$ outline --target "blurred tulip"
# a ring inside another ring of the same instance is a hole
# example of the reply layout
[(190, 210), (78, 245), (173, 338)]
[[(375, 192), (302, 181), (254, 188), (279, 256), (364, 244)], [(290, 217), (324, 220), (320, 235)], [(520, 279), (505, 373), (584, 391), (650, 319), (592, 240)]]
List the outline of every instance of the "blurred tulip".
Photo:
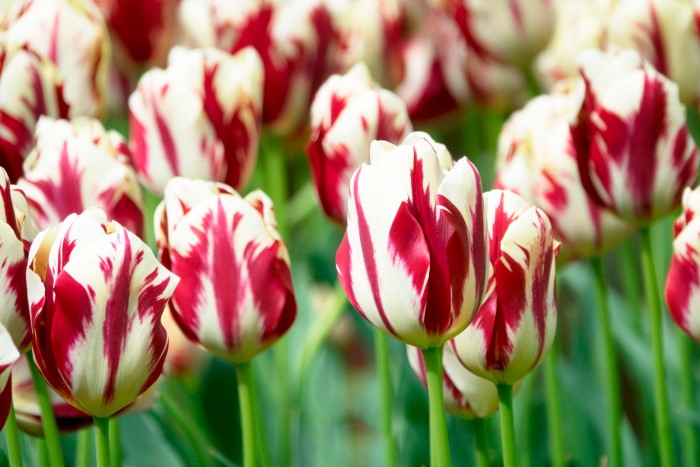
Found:
[(624, 219), (639, 224), (649, 223), (670, 213), (680, 202), (683, 189), (694, 181), (697, 173), (698, 152), (686, 126), (684, 106), (679, 101), (677, 86), (645, 63), (636, 52), (629, 50), (618, 54), (590, 51), (581, 56), (581, 74), (585, 83), (582, 107), (571, 129), (583, 186), (595, 202), (610, 209)]
[(58, 224), (70, 214), (79, 213), (90, 207), (99, 207), (104, 210), (109, 219), (117, 221), (129, 230), (142, 237), (144, 233), (143, 216), (143, 200), (134, 169), (130, 165), (129, 152), (126, 143), (116, 131), (106, 131), (96, 119), (79, 118), (72, 121), (50, 119), (42, 116), (37, 125), (35, 148), (24, 163), (24, 175), (17, 184), (26, 194), (34, 220), (41, 230)]
[[(498, 410), (498, 392), (494, 383), (478, 376), (468, 370), (460, 363), (451, 346), (445, 346), (443, 354), (443, 382), (445, 409), (453, 415), (470, 419), (479, 418), (486, 418)], [(425, 386), (427, 387), (426, 370), (421, 350), (415, 347), (407, 346), (408, 357), (411, 368)]]
[(610, 18), (607, 36), (609, 49), (617, 50), (634, 49), (659, 72), (678, 84), (680, 100), (688, 105), (697, 105), (700, 94), (700, 85), (698, 78), (700, 71), (700, 3), (693, 1), (663, 0), (618, 0)]
[(470, 325), (450, 343), (462, 364), (472, 372), (497, 384), (514, 384), (533, 370), (549, 351), (555, 334), (557, 317), (555, 297), (555, 259), (559, 244), (554, 239), (551, 225), (546, 215), (539, 209), (531, 206), (516, 194), (508, 191), (493, 190), (484, 194), (485, 203), (488, 207), (489, 248), (491, 264), (488, 292)]
[(180, 10), (180, 21), (185, 44), (194, 47), (215, 47), (233, 54), (248, 46), (255, 47), (264, 62), (264, 77), (263, 122), (277, 133), (288, 134), (300, 128), (308, 117), (308, 110), (314, 93), (325, 79), (332, 67), (331, 62), (338, 54), (329, 52), (336, 47), (338, 31), (330, 10), (323, 0), (301, 0), (286, 2), (279, 2), (267, 0), (249, 0), (242, 2), (233, 2), (226, 0), (183, 0)]
[(164, 374), (178, 377), (196, 373), (204, 366), (207, 356), (205, 352), (191, 341), (187, 337), (180, 328), (173, 316), (171, 310), (166, 310), (162, 316), (162, 323), (168, 334), (169, 340), (168, 352), (166, 358), (164, 366)]
[(31, 331), (26, 272), (29, 247), (36, 234), (35, 228), (30, 218), (28, 204), (23, 192), (15, 186), (11, 186), (9, 179), (4, 170), (0, 169), (0, 283), (2, 283), (0, 301), (0, 323), (12, 338), (14, 345), (22, 352), (29, 351), (31, 344)]
[(183, 48), (174, 48), (170, 54), (168, 68), (151, 70), (143, 75), (136, 90), (129, 99), (130, 117), (130, 143), (136, 168), (143, 181), (150, 190), (160, 195), (169, 179), (178, 175), (225, 182), (237, 188), (244, 186), (252, 175), (258, 150), (262, 101), (263, 68), (258, 54), (251, 48), (245, 49), (233, 56), (214, 49), (187, 50)]
[(160, 265), (147, 245), (117, 222), (108, 222), (105, 213), (98, 209), (91, 209), (79, 215), (71, 214), (63, 223), (39, 234), (32, 245), (30, 254), (29, 291), (32, 305), (33, 353), (39, 370), (52, 388), (75, 407), (95, 417), (109, 417), (132, 403), (160, 377), (167, 350), (168, 336), (161, 324), (161, 315), (178, 282), (178, 278)]
[(171, 302), (174, 318), (187, 336), (213, 354), (237, 364), (245, 363), (280, 339), (292, 325), (297, 313), (287, 248), (278, 233), (272, 203), (264, 193), (256, 190), (242, 199), (231, 187), (211, 182), (197, 181), (177, 177), (166, 186), (164, 199), (156, 213), (156, 236), (161, 257), (175, 274), (181, 275), (182, 281)]
[(477, 170), (465, 157), (454, 163), (446, 147), (435, 142), (426, 133), (411, 133), (399, 147), (387, 142), (373, 141), (370, 151), (370, 165), (363, 164), (355, 173), (351, 181), (347, 230), (336, 256), (336, 264), (340, 281), (351, 303), (369, 322), (383, 332), (410, 345), (422, 348), (439, 346), (464, 329), (481, 302), (485, 290), (488, 264), (488, 245), (480, 177)]
[(20, 357), (20, 353), (13, 343), (12, 335), (0, 324), (0, 430), (3, 428), (8, 416), (12, 402), (12, 385), (11, 381), (12, 367)]
[(405, 105), (401, 99), (391, 92), (380, 88), (374, 83), (365, 64), (358, 64), (344, 75), (334, 75), (323, 84), (317, 93), (311, 108), (311, 140), (307, 148), (315, 187), (324, 212), (332, 219), (342, 225), (347, 220), (347, 203), (350, 178), (361, 163), (369, 161), (370, 143), (375, 139), (398, 143), (403, 140), (412, 128)]
[(558, 261), (601, 255), (615, 247), (634, 231), (634, 227), (595, 204), (588, 196), (581, 183), (569, 125), (570, 120), (576, 116), (578, 100), (574, 94), (561, 92), (550, 95), (539, 96), (532, 100), (521, 110), (512, 114), (501, 130), (498, 147), (498, 159), (494, 187), (501, 189), (509, 189), (544, 211), (550, 219), (555, 237), (563, 245)]
[(470, 52), (467, 62), (466, 72), (468, 84), (474, 100), (482, 106), (500, 112), (508, 112), (521, 107), (526, 103), (530, 95), (528, 90), (525, 76), (521, 70), (514, 66), (506, 63), (502, 63), (489, 58), (482, 57), (477, 54)]

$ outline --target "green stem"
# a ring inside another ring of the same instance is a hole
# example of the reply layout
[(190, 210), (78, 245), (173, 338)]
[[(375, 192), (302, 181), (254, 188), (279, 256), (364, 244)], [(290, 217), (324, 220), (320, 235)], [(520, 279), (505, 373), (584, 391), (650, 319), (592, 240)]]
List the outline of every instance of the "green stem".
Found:
[[(695, 384), (692, 360), (692, 354), (694, 342), (683, 333), (678, 330), (678, 335), (680, 367), (680, 374), (681, 398), (683, 407), (686, 411), (690, 411), (694, 410), (696, 397), (695, 390)], [(699, 465), (700, 461), (697, 454), (697, 440), (694, 425), (686, 420), (680, 425), (683, 450), (683, 465), (694, 466)]]
[(59, 433), (52, 404), (49, 397), (48, 388), (33, 359), (33, 355), (30, 352), (27, 357), (38, 402), (40, 409), (43, 431), (47, 446), (50, 465), (53, 467), (63, 467), (64, 463)]
[(123, 463), (123, 456), (121, 444), (119, 424), (119, 419), (116, 417), (110, 419), (109, 433), (110, 439), (109, 438), (110, 450), (110, 459), (112, 467), (120, 467)]
[(109, 432), (110, 424), (109, 417), (93, 417), (95, 429), (95, 441), (96, 451), (97, 467), (110, 467), (110, 437)]
[(197, 465), (204, 467), (213, 467), (212, 456), (208, 453), (206, 440), (202, 431), (187, 415), (188, 411), (180, 404), (176, 400), (170, 391), (163, 391), (160, 398), (160, 403), (174, 424), (185, 436), (189, 441), (195, 451), (197, 458)]
[(513, 412), (513, 408), (512, 385), (506, 384), (497, 385), (498, 390), (501, 427), (503, 458), (503, 463), (504, 467), (517, 467), (515, 432)]
[(488, 438), (486, 428), (486, 420), (479, 418), (472, 419), (472, 425), (474, 434), (476, 462), (477, 467), (489, 467), (490, 465), (488, 451)]
[(590, 261), (594, 278), (597, 304), (597, 316), (603, 341), (604, 361), (604, 382), (608, 398), (608, 416), (610, 443), (610, 467), (619, 467), (623, 465), (621, 434), (622, 410), (621, 412), (620, 389), (618, 374), (617, 358), (611, 326), (604, 269), (601, 257), (593, 257)]
[(641, 333), (641, 322), (639, 318), (642, 303), (639, 291), (641, 287), (639, 275), (639, 267), (637, 262), (638, 254), (634, 244), (634, 236), (631, 236), (628, 240), (624, 242), (619, 251), (621, 258), (623, 273), (621, 276), (625, 297), (629, 308), (629, 315), (633, 318), (631, 321), (636, 327), (635, 329)]
[(22, 467), (23, 464), (20, 443), (20, 439), (14, 407), (11, 399), (10, 401), (10, 409), (4, 429), (6, 438), (9, 462), (10, 467)]
[(381, 418), (381, 426), (384, 438), (386, 453), (386, 466), (393, 467), (397, 465), (397, 458), (396, 445), (393, 434), (392, 420), (393, 416), (392, 393), (392, 385), (390, 368), (388, 339), (386, 335), (377, 329), (374, 330), (375, 359), (380, 386), (382, 415)]
[(254, 397), (254, 390), (251, 362), (236, 365), (240, 408), (241, 426), (243, 442), (243, 467), (256, 467), (255, 434), (254, 407), (255, 402)]
[(42, 467), (46, 467), (50, 466), (50, 462), (49, 457), (47, 444), (44, 438), (37, 438), (34, 440), (37, 456), (38, 464)]
[(77, 435), (76, 450), (76, 456), (75, 467), (90, 467), (90, 450), (91, 428), (86, 428), (79, 431)]
[(545, 370), (546, 396), (547, 419), (551, 460), (554, 467), (563, 467), (565, 463), (564, 432), (561, 409), (561, 392), (557, 372), (557, 362), (559, 354), (557, 350), (556, 341), (551, 349), (550, 354), (545, 360)]
[(666, 383), (666, 371), (664, 363), (663, 338), (663, 325), (660, 302), (653, 255), (653, 248), (649, 226), (645, 226), (639, 229), (641, 247), (643, 272), (649, 315), (654, 368), (654, 388), (655, 414), (657, 430), (657, 436), (660, 448), (661, 466), (668, 467), (674, 465), (672, 442), (669, 418), (668, 399)]
[(442, 364), (443, 348), (443, 344), (438, 347), (434, 347), (422, 350), (426, 370), (426, 374), (428, 386), (429, 406), (430, 453), (431, 467), (441, 467), (450, 465), (450, 460), (449, 443), (446, 422), (443, 387), (443, 368)]

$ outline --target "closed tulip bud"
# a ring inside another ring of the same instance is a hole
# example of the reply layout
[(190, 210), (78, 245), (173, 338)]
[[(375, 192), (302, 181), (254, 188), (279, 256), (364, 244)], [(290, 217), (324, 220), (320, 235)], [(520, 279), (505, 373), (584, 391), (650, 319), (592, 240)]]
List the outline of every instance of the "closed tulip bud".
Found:
[(495, 187), (513, 191), (544, 211), (550, 219), (555, 237), (563, 246), (558, 260), (601, 255), (615, 247), (633, 231), (633, 227), (594, 203), (587, 194), (581, 183), (569, 123), (578, 110), (576, 96), (567, 92), (539, 96), (532, 100), (521, 110), (513, 114), (503, 126), (499, 139)]
[(105, 213), (98, 209), (91, 209), (79, 215), (71, 214), (61, 224), (39, 234), (32, 245), (29, 260), (29, 293), (32, 305), (33, 353), (39, 370), (52, 388), (75, 407), (94, 417), (108, 417), (127, 407), (156, 382), (161, 373), (167, 351), (168, 337), (161, 323), (161, 316), (180, 279), (161, 266), (147, 245), (119, 224), (107, 221)]
[(247, 362), (273, 344), (287, 332), (295, 319), (297, 310), (292, 284), (289, 257), (286, 246), (278, 234), (272, 203), (264, 193), (257, 190), (242, 198), (232, 188), (216, 183), (175, 178), (166, 186), (165, 197), (156, 214), (156, 234), (160, 253), (172, 271), (182, 277), (181, 287), (176, 291), (171, 304), (174, 317), (186, 336), (213, 354), (238, 364)]
[(12, 367), (20, 357), (20, 353), (13, 343), (13, 339), (9, 332), (0, 323), (0, 429), (3, 428), (8, 416), (12, 402), (12, 388), (11, 377)]
[(695, 219), (700, 211), (700, 190), (687, 187), (683, 193), (682, 202), (682, 214), (674, 221), (674, 237), (677, 237), (683, 229)]
[(114, 131), (106, 131), (97, 120), (81, 118), (71, 121), (42, 118), (38, 123), (36, 133), (36, 146), (25, 162), (24, 175), (17, 184), (26, 195), (38, 228), (45, 229), (58, 224), (70, 214), (83, 212), (86, 208), (99, 207), (105, 211), (109, 219), (115, 220), (139, 236), (143, 236), (143, 200), (134, 169), (129, 164), (130, 160), (127, 146), (122, 137)]
[(700, 3), (692, 1), (662, 0), (619, 0), (610, 16), (607, 36), (609, 49), (621, 50), (633, 48), (659, 72), (678, 84), (680, 100), (689, 105), (696, 105), (700, 96), (700, 85), (697, 78), (700, 73)]
[(405, 105), (399, 97), (391, 92), (380, 88), (374, 83), (365, 64), (358, 64), (343, 76), (337, 75), (330, 77), (318, 91), (311, 108), (311, 140), (307, 148), (315, 187), (324, 212), (332, 219), (341, 224), (346, 223), (349, 181), (355, 170), (364, 162), (368, 162), (370, 143), (376, 139), (397, 143), (403, 140), (411, 130), (411, 125)]
[(0, 323), (3, 327), (3, 332), (8, 332), (12, 338), (14, 345), (22, 352), (28, 351), (31, 345), (31, 331), (26, 272), (29, 247), (36, 234), (36, 230), (29, 216), (29, 211), (26, 199), (23, 192), (15, 186), (11, 186), (7, 174), (0, 168), (0, 285)]
[(9, 5), (3, 18), (5, 39), (9, 47), (27, 49), (45, 58), (54, 64), (64, 82), (63, 93), (71, 108), (71, 116), (101, 116), (104, 110), (107, 82), (107, 76), (111, 55), (111, 49), (107, 29), (102, 15), (98, 8), (89, 0), (19, 0)]
[[(496, 385), (492, 382), (476, 375), (465, 368), (460, 362), (450, 346), (445, 346), (443, 354), (443, 386), (445, 409), (454, 415), (470, 419), (481, 418), (486, 418), (498, 410), (498, 394)], [(408, 357), (411, 368), (427, 388), (426, 369), (421, 350), (417, 348), (408, 346)]]
[(472, 372), (497, 384), (514, 384), (533, 370), (549, 351), (555, 334), (557, 316), (555, 298), (555, 262), (558, 244), (554, 239), (550, 222), (544, 212), (530, 205), (517, 195), (509, 191), (493, 190), (484, 194), (488, 210), (489, 247), (491, 266), (488, 291), (481, 306), (466, 330), (449, 342), (462, 364)]
[(353, 306), (373, 325), (383, 332), (410, 345), (422, 348), (439, 346), (464, 329), (481, 302), (486, 285), (488, 262), (488, 247), (480, 175), (473, 165), (465, 156), (455, 164), (446, 148), (432, 140), (426, 133), (412, 133), (398, 146), (382, 141), (373, 141), (370, 151), (370, 165), (364, 164), (355, 172), (350, 184), (347, 230), (335, 258), (340, 282)]
[(188, 50), (176, 47), (171, 52), (166, 70), (153, 69), (143, 75), (137, 88), (129, 99), (130, 119), (130, 143), (135, 167), (146, 186), (155, 193), (162, 194), (167, 181), (178, 175), (216, 181), (223, 181), (237, 188), (244, 186), (251, 177), (257, 156), (261, 121), (263, 70), (259, 55), (251, 48), (245, 49), (233, 56), (214, 49)]
[(677, 86), (644, 62), (636, 52), (629, 50), (618, 54), (590, 51), (581, 56), (581, 73), (584, 83), (582, 108), (571, 129), (584, 188), (595, 202), (611, 210), (624, 219), (639, 224), (647, 224), (670, 213), (680, 202), (683, 189), (692, 183), (697, 174), (698, 152), (686, 126), (685, 111), (679, 99)]

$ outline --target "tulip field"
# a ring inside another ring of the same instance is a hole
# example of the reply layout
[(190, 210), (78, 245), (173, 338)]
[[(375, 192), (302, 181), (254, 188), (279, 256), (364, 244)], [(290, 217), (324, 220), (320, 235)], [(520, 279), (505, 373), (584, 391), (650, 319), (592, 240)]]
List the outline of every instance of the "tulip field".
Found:
[(699, 0), (0, 0), (0, 467), (241, 466), (433, 467), (700, 466), (700, 24)]

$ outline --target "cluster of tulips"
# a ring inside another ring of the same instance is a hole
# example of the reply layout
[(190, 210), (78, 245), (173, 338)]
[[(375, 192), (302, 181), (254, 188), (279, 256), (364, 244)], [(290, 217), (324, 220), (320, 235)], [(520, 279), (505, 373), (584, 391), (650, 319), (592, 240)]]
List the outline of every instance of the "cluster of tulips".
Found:
[[(596, 457), (615, 467), (631, 464), (622, 446), (625, 415), (604, 256), (633, 237), (640, 251), (650, 343), (643, 366), (653, 382), (654, 465), (698, 464), (695, 431), (690, 421), (682, 427), (682, 453), (675, 450), (665, 353), (668, 340), (658, 282), (652, 225), (678, 212), (665, 292), (669, 315), (687, 335), (700, 342), (700, 188), (694, 189), (700, 160), (691, 130), (700, 104), (700, 3), (680, 0), (509, 0), (8, 0), (0, 4), (0, 414), (8, 462), (13, 467), (28, 463), (25, 432), (35, 437), (38, 463), (58, 467), (66, 464), (62, 434), (78, 430), (75, 465), (88, 466), (93, 443), (99, 467), (123, 464), (118, 418), (172, 403), (159, 397), (166, 380), (194, 373), (209, 353), (236, 366), (243, 466), (271, 465), (264, 425), (277, 417), (280, 452), (275, 465), (305, 463), (291, 458), (294, 409), (305, 392), (320, 391), (309, 384), (311, 364), (343, 322), (347, 301), (374, 329), (381, 439), (386, 466), (402, 465), (392, 398), (397, 365), (409, 366), (428, 393), (430, 466), (451, 465), (446, 412), (471, 420), (478, 466), (519, 464), (513, 397), (540, 363), (547, 361), (549, 460), (558, 467), (569, 461), (560, 431), (562, 402), (557, 373), (557, 313), (557, 268), (587, 260), (592, 270), (597, 312), (594, 325), (603, 353), (600, 401), (607, 423)], [(311, 297), (295, 294), (294, 282), (309, 295), (318, 286), (291, 265), (309, 260), (293, 250), (316, 211), (345, 232), (323, 257), (337, 269), (336, 292), (318, 316), (309, 318)], [(195, 465), (228, 464), (178, 406), (181, 432), (197, 447)], [(265, 385), (280, 387), (279, 410), (273, 414), (256, 379), (256, 357), (274, 345), (275, 361)], [(696, 411), (691, 347), (685, 346), (684, 387), (690, 387), (684, 410)], [(291, 358), (288, 334), (298, 316), (317, 323), (301, 330), (301, 350)], [(485, 419), (500, 414), (500, 455), (492, 453)], [(406, 344), (401, 362), (390, 356), (394, 341)], [(461, 156), (455, 148), (460, 140), (478, 153)], [(354, 341), (350, 352), (360, 356), (364, 342)], [(490, 148), (488, 124), (498, 126)]]

